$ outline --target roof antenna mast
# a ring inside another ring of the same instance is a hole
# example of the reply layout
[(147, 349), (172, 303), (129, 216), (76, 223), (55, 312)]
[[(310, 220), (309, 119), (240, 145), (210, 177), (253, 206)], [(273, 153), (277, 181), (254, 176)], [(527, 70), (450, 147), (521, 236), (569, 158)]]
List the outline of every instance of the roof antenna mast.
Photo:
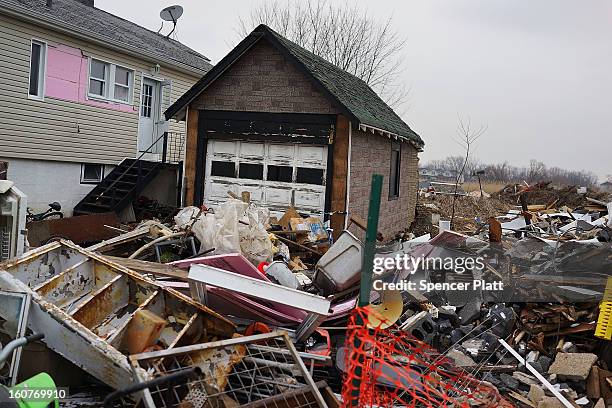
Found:
[[(160, 18), (165, 21), (173, 21), (173, 27), (171, 31), (166, 35), (166, 38), (169, 38), (171, 34), (175, 31), (178, 19), (182, 16), (183, 12), (183, 7), (179, 5), (175, 5), (164, 8), (160, 13)], [(163, 21), (162, 26), (163, 28)], [(160, 30), (161, 32), (161, 27)]]

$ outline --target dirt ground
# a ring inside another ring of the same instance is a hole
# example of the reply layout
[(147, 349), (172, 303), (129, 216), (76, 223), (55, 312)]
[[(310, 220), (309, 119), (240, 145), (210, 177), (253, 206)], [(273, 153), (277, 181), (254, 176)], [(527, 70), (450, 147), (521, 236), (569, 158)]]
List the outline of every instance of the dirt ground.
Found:
[[(476, 231), (479, 225), (479, 221), (486, 222), (489, 217), (498, 216), (506, 214), (513, 206), (507, 202), (496, 198), (487, 198), (464, 196), (456, 196), (454, 230), (459, 232), (472, 233)], [(428, 233), (434, 234), (438, 233), (437, 224), (434, 228), (431, 224), (431, 214), (436, 213), (440, 214), (440, 219), (445, 220), (450, 220), (452, 213), (453, 199), (453, 195), (436, 195), (428, 197), (419, 197), (417, 205), (417, 216), (411, 232), (418, 236)]]

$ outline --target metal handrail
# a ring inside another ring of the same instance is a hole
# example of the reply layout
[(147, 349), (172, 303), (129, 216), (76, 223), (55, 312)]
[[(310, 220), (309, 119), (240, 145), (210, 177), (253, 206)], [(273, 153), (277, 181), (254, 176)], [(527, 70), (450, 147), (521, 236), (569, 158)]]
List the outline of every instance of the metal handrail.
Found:
[[(140, 166), (140, 161), (144, 155), (150, 151), (163, 137), (164, 139), (164, 152), (162, 155), (162, 163), (165, 163), (166, 149), (167, 132), (164, 132), (161, 136), (156, 139), (146, 150), (142, 152), (138, 158), (126, 169), (125, 169), (123, 173), (108, 186), (99, 196), (100, 197), (104, 196), (109, 190), (113, 188), (118, 181), (130, 170), (134, 167), (137, 162)], [(138, 181), (140, 180), (140, 167), (139, 168)], [(95, 201), (97, 201), (101, 198), (97, 198), (99, 199)]]

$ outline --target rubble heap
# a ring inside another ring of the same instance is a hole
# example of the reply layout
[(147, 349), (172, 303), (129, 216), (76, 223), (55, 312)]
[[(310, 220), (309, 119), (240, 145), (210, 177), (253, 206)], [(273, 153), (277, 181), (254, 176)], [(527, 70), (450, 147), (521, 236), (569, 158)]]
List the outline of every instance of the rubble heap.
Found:
[[(0, 294), (1, 341), (38, 331), (55, 333), (38, 345), (60, 362), (51, 373), (56, 383), (69, 388), (77, 406), (98, 405), (105, 399), (121, 398), (123, 406), (134, 406), (142, 389), (144, 406), (256, 406), (329, 407), (347, 406), (354, 395), (372, 406), (424, 406), (436, 404), (488, 407), (603, 407), (612, 405), (612, 327), (612, 279), (607, 290), (612, 254), (609, 196), (573, 188), (555, 189), (544, 183), (532, 186), (508, 186), (492, 197), (456, 196), (454, 230), (441, 230), (439, 221), (451, 218), (453, 195), (429, 193), (420, 198), (411, 234), (377, 245), (374, 265), (386, 265), (374, 275), (377, 285), (396, 285), (391, 289), (372, 288), (368, 308), (357, 308), (365, 245), (347, 230), (333, 238), (329, 225), (316, 215), (301, 213), (291, 206), (278, 215), (236, 196), (212, 208), (201, 206), (160, 212), (162, 220), (151, 219), (130, 225), (113, 224), (96, 230), (110, 229), (116, 233), (84, 249), (64, 239), (38, 247), (21, 258), (0, 264), (0, 289), (25, 293), (32, 301), (33, 314), (16, 313), (5, 294)], [(15, 361), (3, 370), (5, 385), (18, 380)], [(78, 381), (66, 374), (81, 371)], [(405, 260), (401, 267), (387, 261)], [(33, 364), (25, 353), (23, 365)]]

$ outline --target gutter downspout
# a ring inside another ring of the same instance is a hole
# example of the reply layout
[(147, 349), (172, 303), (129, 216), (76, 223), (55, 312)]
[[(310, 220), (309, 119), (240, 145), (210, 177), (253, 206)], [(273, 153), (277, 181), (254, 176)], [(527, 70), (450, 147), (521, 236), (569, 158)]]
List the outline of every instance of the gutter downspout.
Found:
[(349, 126), (348, 149), (347, 177), (346, 194), (346, 201), (344, 223), (344, 229), (348, 228), (350, 217), (349, 209), (350, 195), (351, 173), (351, 168), (352, 146), (352, 122), (349, 121)]

